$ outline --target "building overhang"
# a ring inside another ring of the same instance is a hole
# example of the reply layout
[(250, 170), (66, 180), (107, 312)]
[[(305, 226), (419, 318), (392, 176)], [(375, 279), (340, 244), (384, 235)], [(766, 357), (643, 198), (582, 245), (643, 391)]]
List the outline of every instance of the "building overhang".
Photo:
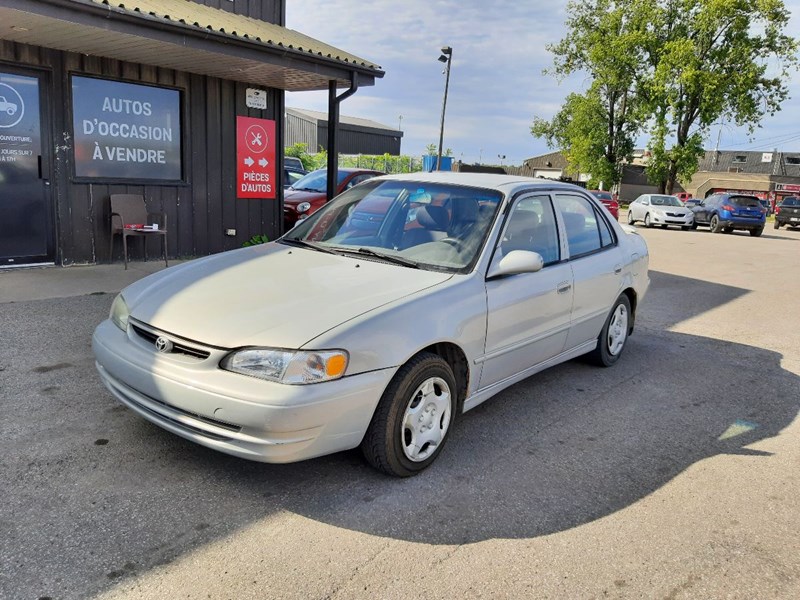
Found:
[(339, 87), (349, 87), (357, 77), (359, 87), (373, 85), (384, 73), (379, 66), (287, 28), (183, 0), (113, 0), (0, 0), (0, 39), (59, 50), (149, 65), (291, 91), (329, 90), (331, 80)]

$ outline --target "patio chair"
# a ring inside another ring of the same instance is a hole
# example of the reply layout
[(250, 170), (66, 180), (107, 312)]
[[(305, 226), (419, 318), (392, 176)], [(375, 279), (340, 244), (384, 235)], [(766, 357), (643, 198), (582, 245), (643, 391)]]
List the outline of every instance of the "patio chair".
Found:
[[(151, 213), (147, 210), (143, 196), (134, 194), (112, 194), (110, 198), (111, 210), (111, 233), (110, 260), (113, 260), (113, 249), (115, 236), (120, 235), (122, 238), (125, 269), (128, 269), (128, 237), (134, 236), (143, 238), (145, 260), (147, 260), (146, 246), (148, 237), (159, 236), (162, 241), (162, 249), (165, 265), (168, 266), (167, 255), (167, 216), (163, 213)], [(149, 226), (158, 225), (157, 229), (143, 229), (145, 225)]]

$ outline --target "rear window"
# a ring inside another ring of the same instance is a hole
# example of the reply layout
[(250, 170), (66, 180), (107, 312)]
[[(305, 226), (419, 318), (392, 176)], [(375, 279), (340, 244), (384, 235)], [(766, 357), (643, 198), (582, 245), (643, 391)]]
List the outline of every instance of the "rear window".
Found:
[(736, 206), (745, 207), (753, 207), (760, 208), (761, 206), (758, 198), (750, 196), (732, 196), (728, 199), (731, 204)]
[(592, 192), (595, 197), (602, 200), (612, 201), (613, 199), (611, 194), (607, 192)]

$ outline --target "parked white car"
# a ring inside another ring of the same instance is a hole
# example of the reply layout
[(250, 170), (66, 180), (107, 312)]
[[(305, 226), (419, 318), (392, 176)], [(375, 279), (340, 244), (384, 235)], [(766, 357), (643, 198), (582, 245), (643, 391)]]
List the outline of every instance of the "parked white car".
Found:
[(344, 193), (275, 242), (198, 259), (154, 274), (126, 288), (114, 301), (109, 319), (98, 325), (92, 341), (99, 372), (110, 392), (139, 415), (182, 437), (236, 456), (267, 462), (296, 461), (360, 446), (370, 464), (397, 477), (416, 474), (436, 459), (460, 415), (513, 384), (548, 367), (587, 353), (595, 363), (609, 367), (618, 361), (633, 330), (636, 311), (648, 287), (648, 250), (642, 237), (618, 224), (595, 198), (578, 187), (553, 181), (484, 174), (423, 173), (375, 178)]
[(666, 228), (670, 225), (680, 226), (684, 230), (689, 230), (694, 222), (694, 215), (691, 209), (686, 207), (678, 197), (670, 195), (654, 194), (645, 194), (640, 196), (629, 205), (628, 212), (628, 222), (631, 226), (637, 222), (642, 222), (645, 227), (652, 227), (656, 225)]

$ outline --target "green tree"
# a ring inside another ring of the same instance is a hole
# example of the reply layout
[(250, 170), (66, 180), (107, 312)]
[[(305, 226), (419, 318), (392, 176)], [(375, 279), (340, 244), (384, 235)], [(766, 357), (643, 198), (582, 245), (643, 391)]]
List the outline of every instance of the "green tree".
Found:
[(662, 0), (654, 4), (650, 33), (645, 48), (650, 68), (648, 84), (643, 88), (649, 109), (655, 116), (652, 129), (650, 174), (663, 184), (663, 190), (671, 194), (676, 180), (688, 180), (695, 173), (710, 126), (720, 118), (747, 126), (751, 134), (766, 115), (773, 115), (788, 96), (787, 82), (793, 69), (797, 68), (797, 41), (783, 32), (790, 16), (782, 0)]
[(646, 115), (642, 110), (638, 88), (644, 60), (643, 46), (647, 35), (647, 25), (651, 10), (650, 4), (639, 0), (573, 0), (568, 5), (567, 36), (558, 43), (547, 47), (554, 55), (554, 67), (546, 71), (560, 80), (577, 72), (588, 72), (592, 78), (589, 87), (583, 94), (570, 94), (559, 112), (549, 121), (536, 117), (531, 128), (532, 135), (546, 139), (550, 147), (559, 148), (565, 155), (571, 170), (591, 173), (594, 180), (613, 185), (621, 181), (623, 163), (630, 160), (635, 140)]

